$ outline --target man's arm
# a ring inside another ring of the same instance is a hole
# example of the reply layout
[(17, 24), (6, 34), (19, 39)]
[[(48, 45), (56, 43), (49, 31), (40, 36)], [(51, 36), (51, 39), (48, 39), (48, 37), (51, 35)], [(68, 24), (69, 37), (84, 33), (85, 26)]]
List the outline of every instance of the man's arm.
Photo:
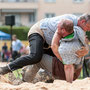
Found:
[(63, 60), (62, 59), (58, 51), (58, 48), (60, 44), (59, 45), (60, 38), (61, 40), (61, 36), (58, 29), (57, 31), (56, 29), (56, 31), (53, 37), (51, 45), (51, 48), (53, 52), (59, 60)]
[(82, 29), (80, 28), (76, 28), (78, 29), (77, 32), (77, 33), (79, 40), (83, 45), (83, 47), (81, 47), (81, 49), (76, 52), (77, 56), (80, 58), (88, 54), (89, 50), (89, 48), (86, 41), (86, 35)]

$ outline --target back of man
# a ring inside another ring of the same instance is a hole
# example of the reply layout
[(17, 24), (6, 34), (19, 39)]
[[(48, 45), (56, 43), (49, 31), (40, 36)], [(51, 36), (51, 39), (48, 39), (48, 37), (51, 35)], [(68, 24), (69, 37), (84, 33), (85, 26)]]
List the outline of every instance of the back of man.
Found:
[(68, 19), (72, 21), (75, 27), (76, 26), (77, 26), (78, 19), (75, 15), (69, 14), (63, 14), (65, 15), (58, 16), (51, 18), (46, 18), (41, 20), (31, 27), (30, 32), (29, 30), (28, 36), (34, 33), (39, 33), (45, 40), (50, 46), (51, 44), (51, 42), (54, 34), (57, 29), (57, 27), (60, 21), (62, 21), (64, 19), (68, 20), (66, 19)]
[(51, 18), (47, 18), (40, 21), (40, 29), (44, 32), (44, 36), (46, 41), (50, 46), (51, 44), (51, 42), (54, 34), (57, 29), (57, 27), (61, 20), (62, 21), (64, 19), (68, 20), (66, 19), (68, 19), (72, 21), (73, 21), (74, 26), (76, 26), (78, 21), (76, 16), (71, 14), (65, 14), (63, 15)]
[(62, 57), (62, 59), (65, 65), (66, 64), (76, 64), (76, 65), (80, 64), (80, 63), (82, 60), (82, 58), (78, 58), (75, 53), (77, 50), (81, 49), (81, 47), (86, 45), (85, 40), (85, 33), (80, 27), (74, 26), (74, 32), (71, 34), (65, 37), (60, 40), (60, 45), (58, 49), (59, 52), (61, 57)]

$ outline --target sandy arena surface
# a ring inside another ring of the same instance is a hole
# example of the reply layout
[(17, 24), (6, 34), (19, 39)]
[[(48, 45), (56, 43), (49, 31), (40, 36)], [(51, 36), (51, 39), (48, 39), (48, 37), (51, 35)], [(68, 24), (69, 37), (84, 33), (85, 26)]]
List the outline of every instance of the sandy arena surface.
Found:
[(82, 80), (78, 80), (74, 81), (72, 84), (70, 83), (65, 82), (67, 81), (55, 80), (54, 83), (49, 83), (39, 82), (35, 84), (29, 83), (26, 82), (16, 86), (15, 85), (11, 85), (13, 84), (8, 80), (2, 76), (0, 76), (0, 90), (90, 90), (90, 78), (87, 78)]
[[(12, 82), (11, 82), (6, 78), (4, 76), (0, 76), (0, 90), (90, 90), (90, 78), (86, 78), (82, 80), (77, 80), (72, 83), (68, 83), (65, 81), (59, 80), (55, 80), (54, 83), (49, 83), (39, 82), (35, 84), (25, 82), (19, 85), (12, 85)], [(3, 64), (4, 66), (6, 63)], [(2, 66), (2, 62), (1, 64)]]

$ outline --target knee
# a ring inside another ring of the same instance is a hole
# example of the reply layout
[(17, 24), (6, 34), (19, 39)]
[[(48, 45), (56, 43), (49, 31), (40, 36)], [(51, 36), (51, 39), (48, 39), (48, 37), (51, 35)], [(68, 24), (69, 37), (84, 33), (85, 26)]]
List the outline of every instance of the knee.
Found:
[(64, 65), (64, 68), (65, 70), (70, 69), (74, 66), (72, 65)]
[(42, 58), (42, 54), (37, 54), (37, 53), (33, 55), (33, 59), (35, 63), (39, 63), (40, 62)]

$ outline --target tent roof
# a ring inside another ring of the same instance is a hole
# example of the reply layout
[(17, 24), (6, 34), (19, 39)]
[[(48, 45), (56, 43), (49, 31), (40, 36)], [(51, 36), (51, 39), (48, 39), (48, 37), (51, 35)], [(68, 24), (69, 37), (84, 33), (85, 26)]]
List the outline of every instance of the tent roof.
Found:
[(0, 39), (3, 40), (9, 40), (11, 37), (11, 35), (4, 32), (0, 31)]

